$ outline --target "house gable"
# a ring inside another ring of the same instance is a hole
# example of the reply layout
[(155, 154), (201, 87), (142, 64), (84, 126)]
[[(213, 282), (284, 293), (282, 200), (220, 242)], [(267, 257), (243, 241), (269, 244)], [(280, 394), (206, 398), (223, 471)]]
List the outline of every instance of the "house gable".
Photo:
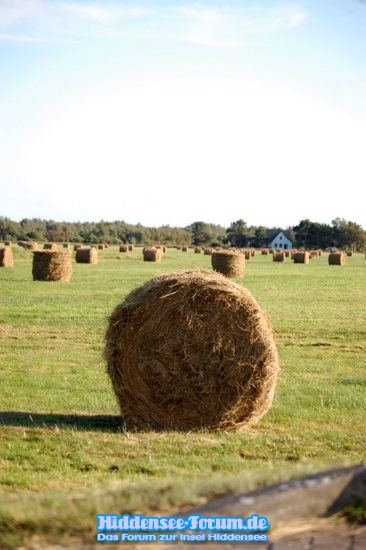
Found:
[(290, 238), (289, 231), (275, 230), (277, 231), (269, 231), (269, 248), (284, 249), (292, 249), (293, 245), (293, 240)]

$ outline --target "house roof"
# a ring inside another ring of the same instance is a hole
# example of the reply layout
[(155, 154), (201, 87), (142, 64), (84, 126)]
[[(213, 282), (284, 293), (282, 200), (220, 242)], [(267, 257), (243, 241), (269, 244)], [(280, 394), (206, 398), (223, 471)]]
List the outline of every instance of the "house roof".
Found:
[(294, 234), (292, 230), (275, 229), (273, 230), (267, 230), (267, 237), (270, 242), (271, 242), (276, 238), (279, 233), (284, 233), (282, 234), (294, 244), (295, 240)]

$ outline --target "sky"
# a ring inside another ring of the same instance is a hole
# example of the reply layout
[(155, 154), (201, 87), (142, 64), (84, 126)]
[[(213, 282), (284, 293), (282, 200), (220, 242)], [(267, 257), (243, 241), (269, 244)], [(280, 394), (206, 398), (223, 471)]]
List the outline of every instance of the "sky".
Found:
[(366, 1), (358, 0), (240, 0), (124, 0), (0, 0), (0, 215), (16, 220), (33, 217), (63, 221), (108, 221), (119, 220), (151, 226), (169, 225), (182, 227), (199, 220), (226, 226), (241, 218), (251, 225), (286, 228), (306, 218), (328, 224), (337, 216), (366, 226)]

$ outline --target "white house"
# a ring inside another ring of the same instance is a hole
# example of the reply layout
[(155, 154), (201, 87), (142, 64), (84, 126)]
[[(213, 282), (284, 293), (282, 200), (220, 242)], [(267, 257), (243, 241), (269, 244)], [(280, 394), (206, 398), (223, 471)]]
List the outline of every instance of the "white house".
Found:
[(289, 249), (289, 250), (293, 248), (294, 241), (294, 237), (292, 231), (286, 230), (272, 230), (268, 231), (268, 235), (269, 243), (267, 247), (277, 249)]

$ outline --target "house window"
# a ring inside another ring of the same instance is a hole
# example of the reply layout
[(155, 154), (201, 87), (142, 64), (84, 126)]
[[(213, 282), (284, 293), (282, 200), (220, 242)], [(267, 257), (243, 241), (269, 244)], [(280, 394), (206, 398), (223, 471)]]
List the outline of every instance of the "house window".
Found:
[(286, 244), (284, 244), (284, 249), (287, 249), (288, 247), (288, 245)]
[(282, 240), (282, 236), (280, 236), (279, 239)]
[(281, 244), (280, 242), (279, 247), (282, 248), (282, 243)]

